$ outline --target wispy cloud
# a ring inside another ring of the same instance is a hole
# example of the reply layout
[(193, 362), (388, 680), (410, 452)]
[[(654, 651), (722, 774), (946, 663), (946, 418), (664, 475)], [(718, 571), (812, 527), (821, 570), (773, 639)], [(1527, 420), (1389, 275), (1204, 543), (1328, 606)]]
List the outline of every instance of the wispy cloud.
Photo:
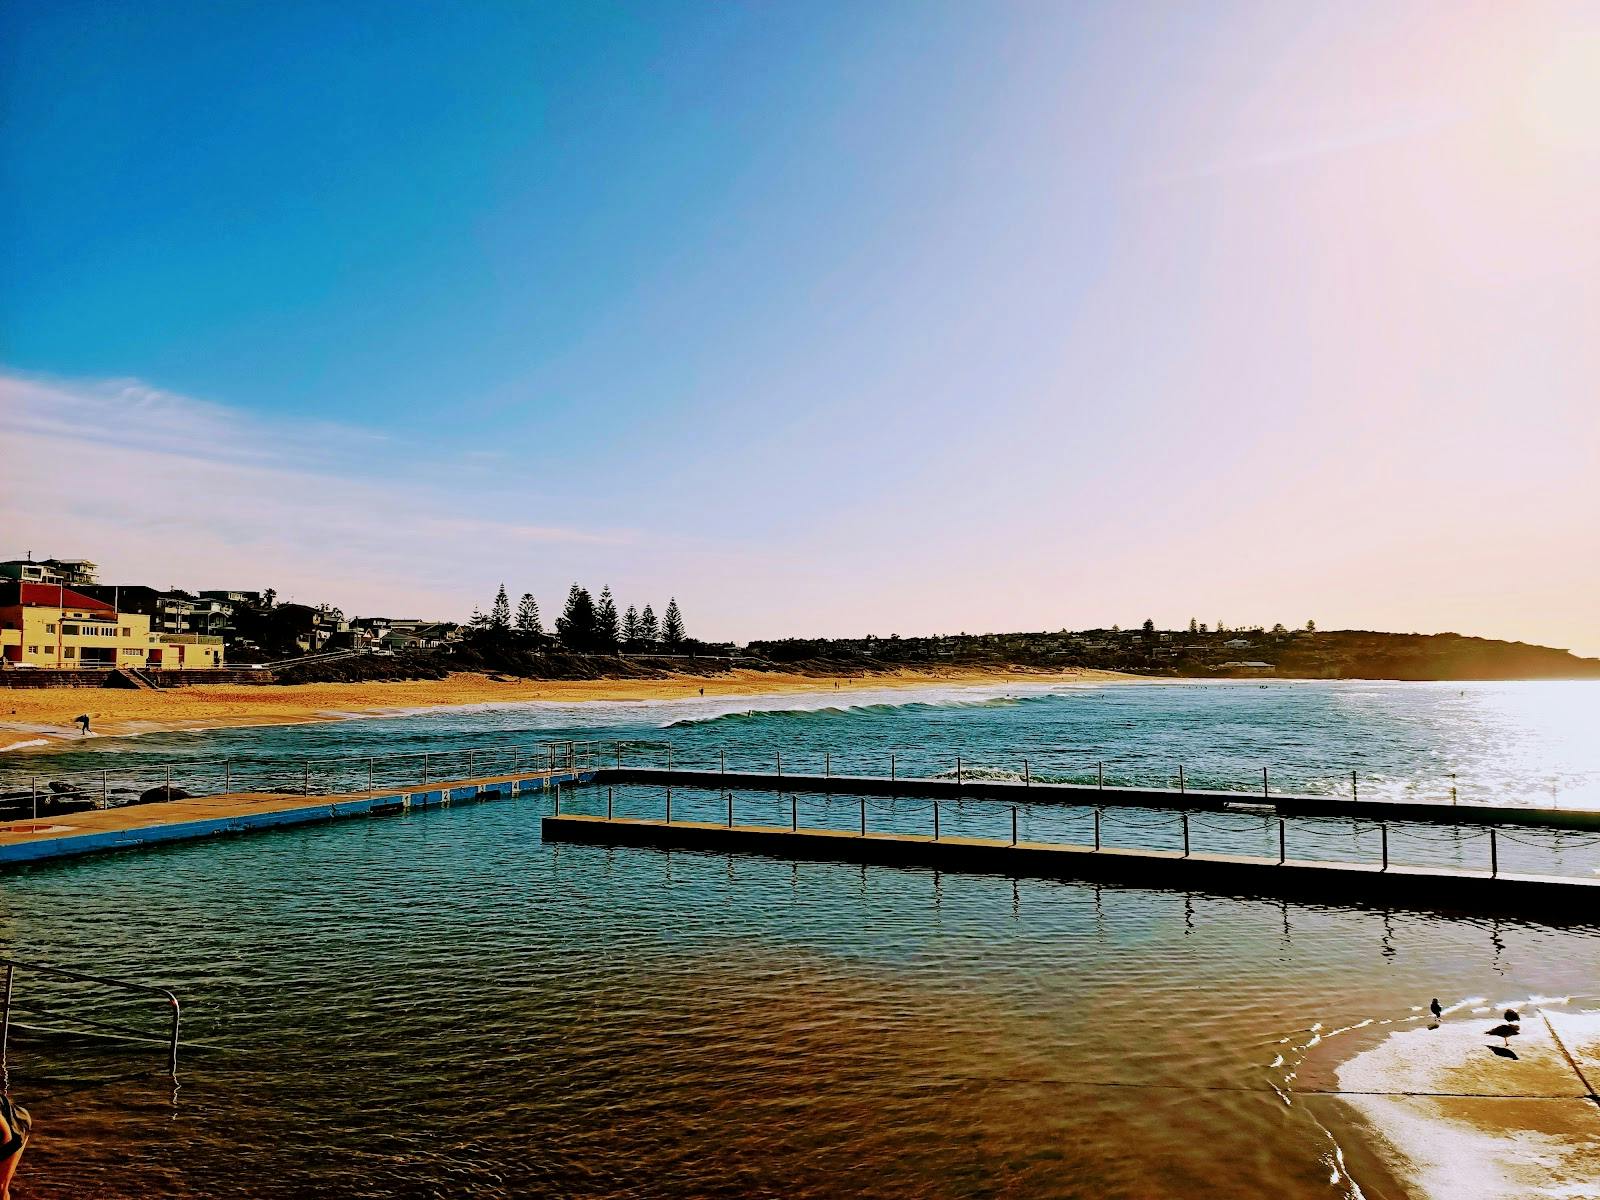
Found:
[(389, 453), (382, 432), (328, 422), (281, 424), (128, 380), (77, 382), (0, 373), (0, 434), (6, 446), (7, 471), (0, 483), (0, 527), (8, 533), (0, 556), (27, 551), (96, 558), (110, 577), (159, 585), (274, 587), (303, 599), (327, 599), (363, 611), (424, 607), (448, 616), (481, 597), (484, 581), (505, 572), (507, 556), (558, 555), (631, 541), (631, 533), (514, 517), (478, 511), (470, 481), (482, 464)]

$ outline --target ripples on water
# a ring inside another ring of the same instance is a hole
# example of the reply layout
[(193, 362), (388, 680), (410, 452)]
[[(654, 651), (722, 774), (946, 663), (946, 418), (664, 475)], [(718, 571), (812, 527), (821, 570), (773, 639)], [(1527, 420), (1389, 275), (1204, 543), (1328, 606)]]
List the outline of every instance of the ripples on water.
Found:
[[(1325, 1197), (1351, 1194), (1334, 1150), (1363, 1136), (1327, 1100), (1277, 1094), (1311, 1039), (1371, 1018), (1409, 1021), (1429, 998), (1584, 995), (1599, 990), (1600, 948), (1593, 931), (1027, 880), (700, 854), (542, 844), (536, 826), (548, 803), (533, 797), (94, 859), (11, 874), (0, 880), (0, 935), (15, 954), (107, 973), (156, 974), (184, 997), (186, 1038), (217, 1049), (186, 1051), (177, 1098), (161, 1079), (130, 1073), (160, 1064), (158, 1047), (109, 1051), (26, 1038), (13, 1052), (13, 1084), (40, 1124), (25, 1166), (25, 1196), (1046, 1196)], [(281, 750), (410, 728), (400, 721), (253, 733)], [(458, 714), (413, 737), (483, 732)]]

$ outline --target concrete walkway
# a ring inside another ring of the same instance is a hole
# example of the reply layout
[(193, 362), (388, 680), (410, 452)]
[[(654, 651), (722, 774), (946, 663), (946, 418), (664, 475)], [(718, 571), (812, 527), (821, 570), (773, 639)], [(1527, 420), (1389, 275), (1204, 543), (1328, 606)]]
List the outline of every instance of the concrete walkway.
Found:
[(587, 773), (541, 771), (440, 782), (401, 790), (381, 789), (332, 795), (303, 795), (283, 793), (237, 793), (66, 814), (0, 824), (0, 868), (22, 864), (142, 846), (309, 823), (510, 796), (583, 782)]

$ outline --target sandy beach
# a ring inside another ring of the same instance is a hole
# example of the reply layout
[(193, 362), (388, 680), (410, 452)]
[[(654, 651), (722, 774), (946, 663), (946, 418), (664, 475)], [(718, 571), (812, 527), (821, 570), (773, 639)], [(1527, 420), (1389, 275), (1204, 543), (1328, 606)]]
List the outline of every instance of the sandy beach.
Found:
[(28, 688), (0, 690), (0, 749), (39, 748), (81, 736), (72, 722), (80, 713), (89, 715), (93, 732), (104, 737), (162, 731), (294, 724), (342, 719), (352, 715), (493, 703), (619, 701), (684, 699), (700, 695), (724, 697), (949, 685), (1144, 682), (1143, 677), (1105, 671), (1034, 672), (1011, 670), (936, 669), (857, 676), (824, 676), (738, 670), (711, 677), (682, 675), (663, 678), (553, 681), (507, 679), (461, 672), (440, 680), (287, 685), (227, 685), (148, 690)]

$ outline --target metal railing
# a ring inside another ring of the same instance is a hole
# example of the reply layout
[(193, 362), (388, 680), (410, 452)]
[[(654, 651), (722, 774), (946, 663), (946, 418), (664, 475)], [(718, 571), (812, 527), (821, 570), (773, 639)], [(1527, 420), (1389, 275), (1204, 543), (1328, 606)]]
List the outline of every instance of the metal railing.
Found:
[(494, 744), (386, 754), (330, 756), (298, 759), (280, 758), (167, 759), (134, 766), (30, 776), (25, 786), (0, 787), (0, 809), (22, 810), (7, 820), (40, 819), (41, 803), (48, 818), (54, 798), (95, 807), (121, 807), (155, 791), (155, 800), (243, 793), (329, 795), (376, 791), (385, 788), (410, 789), (461, 779), (530, 773), (579, 775), (594, 770), (599, 757), (589, 742), (557, 741), (531, 744)]
[(15, 990), (19, 970), (33, 973), (50, 979), (91, 984), (164, 999), (170, 1010), (170, 1023), (167, 1043), (169, 1075), (177, 1076), (181, 1006), (176, 995), (168, 989), (112, 977), (95, 975), (42, 964), (11, 959), (0, 959), (4, 969), (3, 1001), (0, 1005), (0, 1078), (9, 1077), (9, 1047), (13, 1012), (39, 1015), (76, 1024), (85, 1028), (53, 1031), (74, 1035), (137, 1042), (153, 1041), (147, 1034), (122, 1028), (96, 1018), (20, 1002), (16, 999)]
[[(1267, 765), (1226, 769), (1209, 766), (1196, 773), (1191, 764), (1176, 760), (1166, 764), (1131, 764), (1043, 746), (1003, 759), (954, 751), (935, 753), (913, 745), (842, 751), (828, 746), (804, 745), (760, 748), (688, 746), (668, 740), (627, 739), (604, 742), (606, 765), (751, 774), (876, 777), (892, 780), (922, 779), (1031, 784), (1067, 784), (1082, 787), (1235, 793), (1268, 801), (1286, 795), (1303, 795), (1359, 802), (1363, 799), (1451, 805), (1467, 802), (1496, 803), (1468, 795), (1453, 771), (1436, 778), (1437, 782), (1405, 781), (1391, 774), (1363, 775), (1359, 768), (1333, 771), (1321, 766)], [(1523, 780), (1518, 796), (1549, 802), (1529, 806), (1563, 809), (1559, 778)], [(1600, 781), (1578, 784), (1579, 803), (1569, 796), (1566, 808), (1600, 807)]]
[[(1451, 826), (1355, 817), (1288, 816), (1249, 811), (1175, 811), (1157, 808), (1011, 803), (976, 797), (940, 801), (917, 797), (743, 791), (652, 785), (607, 786), (570, 789), (556, 813), (627, 820), (751, 825), (795, 832), (827, 832), (932, 838), (971, 837), (1017, 845), (1074, 846), (1098, 852), (1118, 849), (1165, 850), (1180, 854), (1240, 854), (1275, 863), (1314, 862), (1375, 866), (1382, 873), (1398, 866), (1437, 866), (1499, 878), (1505, 848), (1521, 847), (1534, 866), (1560, 865), (1559, 872), (1526, 871), (1549, 878), (1592, 880), (1600, 866), (1600, 834)], [(1570, 862), (1576, 852), (1592, 852), (1584, 862)]]

